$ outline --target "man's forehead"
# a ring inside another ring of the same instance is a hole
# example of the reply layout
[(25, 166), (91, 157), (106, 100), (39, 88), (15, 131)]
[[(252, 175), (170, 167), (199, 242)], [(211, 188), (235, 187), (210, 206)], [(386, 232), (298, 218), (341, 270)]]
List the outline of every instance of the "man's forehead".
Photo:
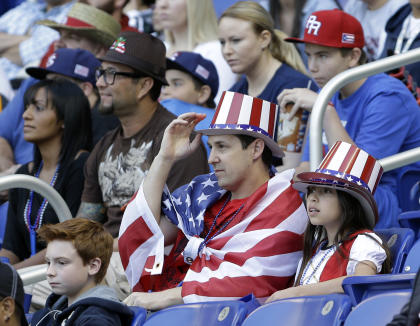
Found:
[(208, 143), (211, 144), (222, 142), (231, 143), (235, 141), (236, 140), (240, 141), (239, 140), (235, 135), (229, 134), (225, 134), (227, 135), (212, 135), (208, 136)]
[(135, 71), (131, 68), (123, 64), (116, 63), (107, 61), (102, 61), (101, 66), (104, 69), (113, 69), (118, 71), (133, 72)]
[(328, 53), (339, 51), (339, 49), (337, 48), (320, 45), (316, 44), (306, 43), (305, 46), (305, 52), (313, 53), (326, 52), (330, 52)]

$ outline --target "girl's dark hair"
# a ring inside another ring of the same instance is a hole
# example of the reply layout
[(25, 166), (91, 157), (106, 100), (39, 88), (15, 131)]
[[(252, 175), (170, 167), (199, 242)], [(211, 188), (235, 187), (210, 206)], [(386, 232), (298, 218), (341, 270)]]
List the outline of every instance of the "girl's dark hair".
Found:
[[(342, 213), (341, 217), (342, 223), (334, 239), (333, 244), (337, 249), (337, 252), (341, 255), (343, 259), (348, 259), (340, 248), (339, 244), (342, 242), (353, 240), (356, 236), (352, 234), (361, 230), (369, 230), (371, 229), (364, 211), (359, 201), (349, 193), (336, 189), (339, 203)], [(308, 222), (304, 235), (303, 258), (294, 286), (298, 286), (304, 270), (306, 266), (309, 262), (315, 251), (327, 237), (325, 230), (322, 225), (314, 225)], [(386, 253), (386, 258), (382, 267), (381, 273), (389, 273), (391, 268), (390, 256), (390, 252), (385, 242), (381, 243), (376, 239), (367, 233), (362, 233), (380, 244)]]
[[(63, 121), (64, 128), (62, 138), (62, 145), (59, 156), (60, 171), (66, 171), (66, 167), (74, 160), (78, 152), (82, 150), (90, 151), (92, 146), (91, 115), (89, 101), (79, 86), (69, 80), (61, 79), (49, 80), (45, 79), (31, 86), (24, 94), (24, 102), (25, 110), (30, 104), (34, 103), (36, 93), (41, 89), (45, 89), (47, 94), (47, 105), (51, 104), (56, 113), (58, 121)], [(41, 154), (37, 145), (35, 143), (34, 150), (34, 166), (33, 171), (37, 170), (42, 160)]]

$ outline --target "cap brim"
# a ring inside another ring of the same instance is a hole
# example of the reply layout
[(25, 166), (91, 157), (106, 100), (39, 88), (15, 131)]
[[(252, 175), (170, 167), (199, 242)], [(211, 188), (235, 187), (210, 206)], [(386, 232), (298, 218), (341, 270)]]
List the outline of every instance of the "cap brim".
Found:
[(25, 70), (28, 75), (32, 77), (40, 80), (45, 79), (47, 74), (51, 72), (46, 69), (37, 67), (30, 67)]
[(273, 156), (278, 158), (282, 158), (285, 154), (281, 148), (274, 140), (267, 136), (263, 134), (256, 133), (255, 131), (250, 131), (242, 129), (226, 128), (212, 128), (208, 129), (203, 129), (195, 131), (208, 136), (217, 135), (241, 134), (242, 134), (251, 136), (255, 138), (261, 138), (271, 151)]
[[(378, 220), (378, 211), (376, 202), (370, 192), (362, 187), (358, 186), (343, 179), (330, 175), (314, 172), (306, 172), (296, 175), (300, 180), (293, 183), (293, 188), (299, 191), (306, 193), (309, 186), (315, 186), (319, 187), (332, 188), (343, 191), (351, 195), (359, 201), (368, 219), (368, 222), (371, 228), (375, 226)], [(334, 183), (328, 184), (319, 179), (323, 179), (340, 182), (341, 184)]]
[(302, 39), (293, 37), (288, 37), (290, 38), (285, 38), (284, 41), (294, 43), (304, 43), (306, 42)]

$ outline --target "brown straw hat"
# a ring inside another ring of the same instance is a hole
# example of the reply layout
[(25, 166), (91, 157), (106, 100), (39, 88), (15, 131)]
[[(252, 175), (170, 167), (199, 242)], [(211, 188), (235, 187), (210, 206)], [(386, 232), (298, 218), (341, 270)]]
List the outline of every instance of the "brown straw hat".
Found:
[(117, 36), (121, 29), (121, 25), (109, 14), (101, 10), (89, 5), (81, 3), (75, 3), (69, 11), (66, 22), (64, 24), (60, 24), (51, 20), (42, 20), (37, 23), (39, 24), (47, 26), (59, 31), (63, 29), (76, 32), (100, 43), (106, 46), (110, 46)]
[(107, 52), (105, 56), (98, 60), (117, 63), (125, 65), (139, 72), (141, 72), (160, 81), (167, 86), (167, 82), (165, 78), (166, 64), (166, 48), (162, 41), (146, 33), (140, 33), (132, 31), (124, 31), (119, 34), (117, 38)]

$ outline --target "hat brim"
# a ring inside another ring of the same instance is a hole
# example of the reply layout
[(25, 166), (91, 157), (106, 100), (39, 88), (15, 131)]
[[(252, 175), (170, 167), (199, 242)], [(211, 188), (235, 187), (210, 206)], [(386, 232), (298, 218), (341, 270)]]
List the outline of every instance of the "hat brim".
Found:
[(36, 79), (41, 80), (45, 79), (48, 73), (52, 72), (44, 68), (34, 67), (30, 67), (25, 70), (28, 75)]
[(46, 26), (54, 29), (58, 31), (63, 30), (74, 31), (80, 34), (85, 36), (90, 39), (97, 41), (104, 45), (108, 47), (112, 44), (116, 37), (107, 32), (101, 31), (93, 27), (75, 27), (57, 23), (57, 22), (50, 20), (39, 20), (37, 24)]
[(164, 84), (162, 85), (169, 85), (165, 77), (159, 76), (148, 71), (141, 69), (134, 64), (130, 64), (127, 59), (122, 59), (119, 54), (111, 55), (110, 56), (109, 51), (107, 54), (100, 58), (97, 59), (101, 61), (101, 62), (105, 61), (108, 62), (116, 63), (124, 65), (154, 78), (158, 80)]
[[(329, 188), (333, 188), (348, 193), (358, 200), (362, 207), (368, 219), (369, 226), (373, 228), (376, 224), (378, 220), (378, 211), (376, 202), (370, 192), (364, 188), (348, 181), (344, 179), (322, 173), (312, 172), (306, 172), (296, 175), (300, 180), (293, 183), (293, 188), (299, 191), (306, 193), (308, 187), (312, 186)], [(340, 182), (341, 184), (334, 183), (328, 184), (319, 179), (321, 179)]]
[(289, 42), (294, 43), (306, 43), (303, 39), (292, 37), (288, 37), (290, 38), (286, 38), (283, 40)]
[(260, 134), (254, 131), (250, 131), (242, 129), (226, 128), (211, 128), (198, 130), (195, 132), (209, 136), (216, 135), (232, 135), (241, 134), (248, 135), (253, 137), (262, 139), (271, 151), (274, 157), (281, 158), (285, 155), (283, 151), (279, 145), (271, 138), (263, 134)]

